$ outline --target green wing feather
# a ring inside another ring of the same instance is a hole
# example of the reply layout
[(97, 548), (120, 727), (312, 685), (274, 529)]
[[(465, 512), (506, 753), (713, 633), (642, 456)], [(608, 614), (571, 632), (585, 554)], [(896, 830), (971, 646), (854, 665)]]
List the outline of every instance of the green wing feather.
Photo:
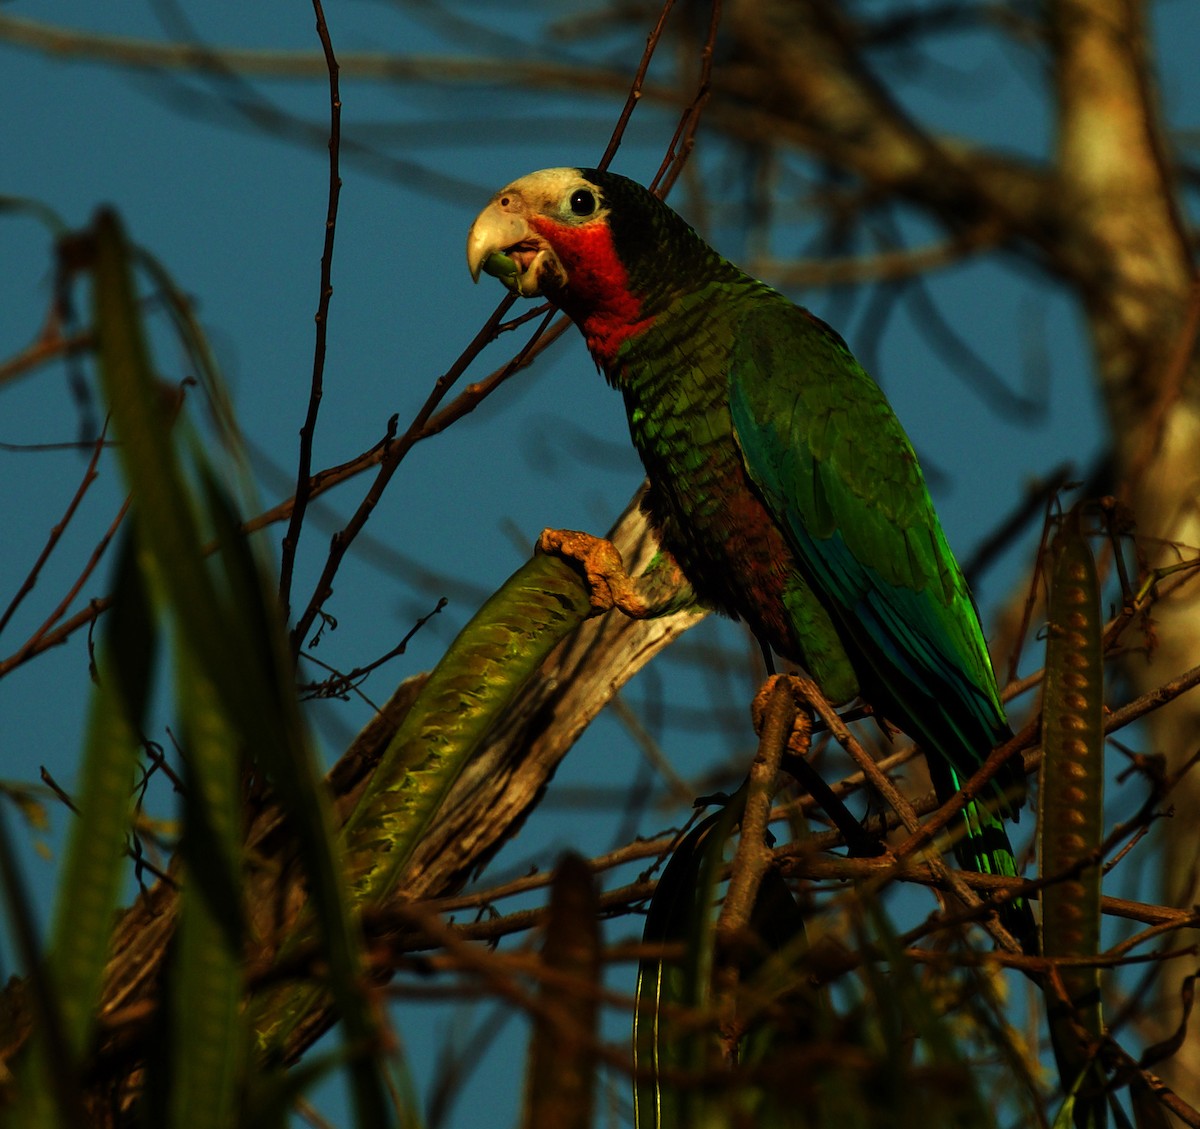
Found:
[[(912, 447), (881, 390), (854, 359), (838, 335), (807, 312), (782, 300), (761, 305), (741, 318), (731, 358), (729, 398), (734, 431), (749, 476), (795, 552), (803, 577), (833, 618), (867, 700), (929, 751), (930, 771), (940, 796), (945, 800), (1010, 733), (973, 601), (938, 521)], [(958, 852), (964, 864), (986, 873), (1015, 874), (1015, 861), (1001, 820), (975, 805), (965, 813), (965, 839)], [(1023, 798), (1023, 773), (1012, 763), (995, 781), (989, 805), (1014, 818)], [(1023, 934), (1031, 924), (1026, 906), (1019, 905), (1011, 919)]]
[(804, 575), (834, 619), (862, 680), (882, 698), (890, 716), (961, 771), (971, 771), (1008, 730), (979, 623), (967, 586), (946, 542), (910, 444), (885, 397), (833, 331), (799, 308), (779, 301), (759, 308), (742, 318), (730, 363), (730, 404), (735, 434), (749, 475), (796, 552)]

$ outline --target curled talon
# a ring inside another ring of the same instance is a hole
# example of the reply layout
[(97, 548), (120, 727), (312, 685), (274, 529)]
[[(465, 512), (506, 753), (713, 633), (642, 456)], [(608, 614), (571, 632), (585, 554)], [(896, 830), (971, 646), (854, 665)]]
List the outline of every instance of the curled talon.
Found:
[[(766, 680), (753, 699), (751, 705), (752, 722), (756, 735), (761, 735), (770, 703), (780, 679), (789, 679), (793, 676), (786, 674), (772, 674)], [(812, 720), (810, 710), (798, 707), (791, 734), (788, 739), (788, 751), (796, 756), (803, 757), (807, 756), (811, 744)], [(805, 700), (802, 694), (793, 693), (798, 705), (802, 707)]]
[(650, 613), (649, 603), (639, 595), (635, 581), (628, 575), (620, 552), (612, 542), (583, 532), (567, 530), (545, 529), (540, 536), (536, 547), (539, 552), (555, 555), (574, 562), (582, 569), (588, 586), (591, 605), (598, 613), (616, 608), (631, 618), (644, 620)]

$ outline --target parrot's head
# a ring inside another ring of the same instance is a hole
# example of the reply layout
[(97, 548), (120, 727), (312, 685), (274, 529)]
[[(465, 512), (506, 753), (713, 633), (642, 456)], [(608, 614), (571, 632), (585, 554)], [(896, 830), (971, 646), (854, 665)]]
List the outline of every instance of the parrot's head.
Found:
[(580, 327), (594, 355), (603, 363), (611, 359), (623, 341), (647, 328), (684, 275), (671, 270), (680, 249), (699, 245), (712, 254), (678, 215), (642, 186), (622, 176), (589, 168), (551, 168), (528, 174), (499, 191), (474, 221), (467, 239), (467, 260), (473, 278), (477, 281), (481, 271), (499, 278), (508, 289), (524, 297), (545, 296), (567, 313)]
[(526, 297), (559, 295), (570, 283), (570, 274), (587, 270), (589, 260), (611, 237), (607, 221), (610, 213), (600, 181), (603, 177), (594, 170), (557, 168), (530, 173), (498, 191), (472, 225), (467, 242), (468, 266), (476, 282), (481, 270), (500, 279), (513, 292)]

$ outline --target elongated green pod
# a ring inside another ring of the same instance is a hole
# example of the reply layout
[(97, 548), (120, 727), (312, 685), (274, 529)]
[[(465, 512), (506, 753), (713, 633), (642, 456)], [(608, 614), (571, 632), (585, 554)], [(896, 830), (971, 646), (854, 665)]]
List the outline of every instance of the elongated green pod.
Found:
[(230, 754), (240, 743), (219, 703), (210, 679), (181, 650), (177, 658), (182, 737), (186, 751), (186, 786), (184, 800), (183, 885), (175, 950), (168, 977), (170, 1034), (169, 1045), (169, 1087), (163, 1096), (160, 1125), (191, 1129), (224, 1129), (234, 1121), (249, 1058), (250, 1040), (242, 1008), (243, 938), (240, 889), (237, 883), (241, 809), (239, 759)]
[(99, 994), (113, 912), (119, 895), (131, 812), (131, 799), (140, 748), (139, 730), (149, 677), (144, 657), (153, 653), (153, 630), (144, 592), (129, 555), (125, 555), (127, 574), (119, 585), (99, 668), (100, 687), (94, 694), (81, 782), (75, 798), (79, 813), (73, 824), (52, 936), (53, 968), (65, 1015), (70, 1046), (76, 1054), (83, 1053), (91, 1027), (92, 1015)]
[(635, 1126), (639, 1129), (689, 1129), (693, 1126), (726, 1125), (727, 1104), (698, 1087), (682, 1084), (671, 1076), (684, 1073), (699, 1077), (715, 1058), (711, 1052), (716, 1033), (697, 1024), (696, 1017), (711, 1004), (717, 896), (726, 845), (744, 806), (744, 790), (720, 811), (710, 814), (676, 846), (652, 896), (642, 936), (645, 944), (684, 944), (683, 961), (647, 958), (639, 962), (633, 1032)]
[[(130, 801), (138, 762), (141, 720), (150, 691), (156, 636), (148, 593), (135, 559), (135, 541), (126, 535), (118, 568), (113, 607), (102, 634), (84, 756), (76, 798), (78, 817), (73, 821), (50, 940), (50, 982), (59, 1009), (66, 1050), (73, 1060), (60, 1068), (76, 1068), (90, 1040), (108, 948), (112, 916), (119, 896), (130, 816)], [(94, 314), (98, 339), (101, 376), (107, 386), (124, 377), (139, 380), (150, 371), (122, 242), (102, 245), (97, 240)]]
[[(385, 751), (361, 799), (343, 827), (340, 839), (348, 899), (356, 911), (378, 906), (393, 892), (421, 840), (463, 770), (550, 652), (591, 614), (590, 598), (583, 578), (560, 557), (539, 554), (524, 565), (482, 605), (428, 676)], [(260, 1007), (259, 1039), (279, 1045), (325, 998), (319, 986), (304, 985), (276, 993)], [(303, 940), (303, 925), (291, 942)]]
[(369, 786), (344, 828), (346, 858), (353, 896), (360, 905), (376, 904), (393, 891), (418, 843), (452, 787), (489, 732), (553, 648), (592, 614), (588, 592), (582, 577), (561, 558), (537, 554), (488, 599), (462, 631), (427, 680), (383, 756)]
[[(262, 566), (238, 531), (238, 519), (198, 443), (191, 447), (193, 475), (186, 473), (178, 452), (187, 428), (165, 413), (143, 336), (131, 269), (132, 252), (114, 212), (99, 212), (93, 230), (93, 299), (104, 389), (111, 411), (122, 467), (133, 490), (139, 567), (177, 629), (181, 659), (180, 697), (185, 722), (198, 739), (186, 819), (211, 848), (200, 867), (192, 857), (180, 945), (194, 956), (217, 937), (240, 954), (239, 924), (226, 904), (241, 887), (235, 847), (239, 837), (236, 782), (245, 753), (250, 752), (281, 796), (308, 882), (317, 932), (329, 957), (329, 989), (345, 1022), (351, 1092), (360, 1121), (383, 1127), (395, 1121), (381, 1068), (379, 1023), (365, 984), (357, 920), (346, 892), (323, 781), (296, 701), (284, 626)], [(178, 988), (185, 1000), (207, 983), (213, 993), (211, 1030), (222, 1024), (232, 1052), (183, 1067), (192, 1094), (211, 1086), (227, 1096), (233, 1093), (242, 1020), (230, 1005), (233, 967), (213, 961), (206, 969), (184, 969)], [(219, 548), (215, 561), (207, 561), (206, 535), (215, 534)], [(188, 1109), (177, 1105), (167, 1117), (186, 1121)], [(189, 672), (198, 680), (190, 702)]]
[[(239, 660), (255, 669), (255, 714), (237, 716), (242, 738), (251, 740), (257, 756), (283, 801), (308, 880), (317, 931), (329, 957), (330, 971), (328, 986), (342, 1019), (351, 1094), (360, 1123), (387, 1126), (398, 1121), (388, 1092), (399, 1092), (406, 1084), (402, 1062), (379, 1053), (384, 1043), (376, 1008), (366, 981), (357, 911), (345, 886), (343, 865), (325, 786), (293, 692), (284, 625), (271, 587), (245, 540), (239, 535), (237, 517), (210, 474), (202, 474), (208, 508), (218, 540), (223, 590), (227, 590), (231, 611), (223, 627), (230, 638), (236, 638), (238, 629), (248, 630)], [(277, 997), (269, 999), (279, 1010), (264, 1012), (258, 999), (254, 1013), (259, 1038), (290, 1028), (298, 1016), (293, 996), (286, 1005)]]
[(131, 538), (124, 539), (112, 608), (102, 635), (97, 664), (97, 685), (92, 694), (84, 755), (75, 797), (77, 816), (72, 822), (51, 933), (45, 978), (49, 1005), (58, 1011), (51, 1020), (62, 1039), (52, 1058), (46, 1032), (35, 1035), (32, 1057), (22, 1065), (20, 1104), (10, 1114), (14, 1127), (70, 1125), (79, 1108), (83, 1059), (93, 1036), (114, 912), (120, 893), (131, 814), (131, 796), (138, 766), (140, 724), (148, 695), (156, 635), (145, 588), (134, 560)]
[[(1069, 873), (1066, 879), (1049, 884), (1042, 892), (1042, 947), (1046, 957), (1091, 957), (1099, 951), (1100, 929), (1101, 870), (1093, 858), (1103, 838), (1103, 717), (1104, 680), (1102, 642), (1103, 620), (1096, 567), (1077, 507), (1065, 516), (1052, 548), (1043, 714), (1043, 752), (1039, 791), (1040, 865), (1043, 878)], [(1079, 1129), (1103, 1126), (1106, 1106), (1098, 1090), (1104, 1081), (1098, 1065), (1090, 1063), (1055, 992), (1047, 989), (1051, 1034), (1065, 1092), (1074, 1096), (1074, 1120)], [(1099, 969), (1061, 969), (1060, 978), (1077, 1021), (1093, 1040), (1103, 1033)]]

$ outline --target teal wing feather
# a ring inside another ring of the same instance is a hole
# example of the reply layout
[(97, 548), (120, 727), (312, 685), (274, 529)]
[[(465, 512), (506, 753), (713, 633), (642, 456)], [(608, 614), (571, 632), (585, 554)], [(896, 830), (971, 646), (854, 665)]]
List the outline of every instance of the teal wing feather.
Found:
[[(838, 335), (807, 312), (782, 300), (765, 303), (741, 319), (730, 361), (730, 413), (746, 470), (795, 553), (797, 566), (834, 621), (869, 703), (920, 743), (929, 756), (931, 775), (943, 800), (1010, 734), (973, 600), (938, 522), (913, 449), (881, 390), (854, 359)], [(965, 864), (983, 872), (1015, 874), (1015, 861), (1001, 820), (974, 804), (965, 815), (965, 839), (958, 852)], [(1023, 773), (1015, 764), (996, 783), (988, 805), (1014, 818), (1023, 796)], [(1032, 923), (1025, 906), (1016, 906), (1010, 920), (1023, 934)]]
[[(886, 398), (833, 331), (798, 307), (779, 301), (749, 313), (740, 324), (730, 363), (730, 407), (736, 436), (748, 474), (786, 535), (808, 580), (837, 623), (853, 660), (876, 694), (882, 691), (898, 722), (961, 771), (968, 771), (1009, 731), (972, 598), (937, 519), (914, 452)], [(913, 708), (928, 700), (931, 710)]]

